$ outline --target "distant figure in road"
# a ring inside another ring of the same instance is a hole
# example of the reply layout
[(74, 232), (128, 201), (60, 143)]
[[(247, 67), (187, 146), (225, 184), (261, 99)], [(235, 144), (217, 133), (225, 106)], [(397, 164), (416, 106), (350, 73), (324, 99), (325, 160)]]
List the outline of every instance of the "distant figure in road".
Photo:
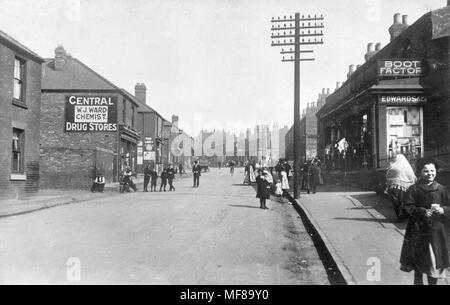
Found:
[(168, 180), (169, 186), (170, 186), (169, 191), (175, 191), (175, 187), (173, 185), (173, 181), (175, 178), (175, 170), (173, 166), (174, 165), (169, 165), (169, 167), (167, 171), (168, 176)]
[(290, 187), (289, 188), (289, 183), (286, 172), (283, 170), (281, 173), (281, 183), (282, 195), (281, 200), (282, 202), (282, 198), (288, 198), (288, 194)]
[(218, 165), (219, 171), (221, 168), (222, 164), (219, 160)]
[(290, 177), (290, 173), (292, 169), (292, 168), (289, 163), (290, 162), (286, 161), (283, 164), (283, 168), (286, 173), (288, 180)]
[(124, 183), (128, 183), (128, 184), (134, 191), (135, 193), (137, 190), (137, 188), (134, 182), (133, 181), (133, 174), (131, 168), (132, 167), (127, 166), (125, 170), (123, 175)]
[(192, 171), (193, 171), (194, 186), (192, 187), (196, 188), (199, 187), (199, 182), (202, 170), (198, 160), (195, 161)]
[(164, 168), (161, 174), (161, 182), (160, 189), (159, 191), (161, 192), (163, 188), (165, 193), (166, 191), (166, 189), (168, 177), (168, 173), (166, 168)]
[(280, 159), (275, 167), (275, 170), (279, 180), (281, 180), (281, 172), (282, 172), (284, 168), (283, 169), (282, 159)]
[(145, 167), (144, 172), (144, 185), (143, 192), (148, 192), (148, 185), (150, 181), (151, 175), (151, 171), (150, 164), (149, 164)]
[(244, 185), (246, 184), (251, 185), (250, 178), (250, 162), (246, 161), (244, 165), (244, 179), (243, 183)]
[(408, 189), (406, 196), (405, 203), (405, 210), (409, 217), (409, 222), (406, 228), (401, 254), (400, 262), (402, 271), (409, 272), (414, 271), (414, 285), (423, 285), (423, 274), (427, 275), (429, 285), (436, 285), (439, 278), (445, 278), (450, 266), (450, 237), (448, 229), (448, 225), (450, 220), (450, 194), (447, 187), (441, 185), (435, 181), (438, 165), (434, 159), (422, 159), (417, 162), (417, 170), (419, 174), (419, 181)]
[(271, 198), (270, 197), (271, 185), (267, 176), (267, 173), (260, 170), (260, 176), (259, 174), (256, 180), (257, 190), (257, 192), (256, 197), (260, 199), (260, 208), (263, 209), (268, 209), (266, 205), (266, 200)]
[(232, 160), (229, 162), (230, 170), (230, 175), (233, 176), (234, 174), (235, 162), (236, 161)]
[(91, 188), (91, 192), (98, 192), (102, 193), (104, 192), (105, 180), (104, 176), (99, 173), (97, 173), (97, 175), (95, 179)]
[(180, 178), (182, 176), (184, 168), (183, 170), (183, 166), (181, 162), (178, 167), (179, 168), (179, 172)]
[(386, 191), (390, 198), (394, 208), (395, 213), (397, 218), (397, 222), (401, 222), (406, 219), (406, 215), (403, 209), (407, 190), (417, 181), (416, 176), (411, 166), (406, 158), (403, 154), (399, 154), (395, 156), (392, 162), (387, 169), (386, 176)]
[(151, 180), (151, 192), (156, 192), (158, 175), (157, 171), (153, 168), (153, 170), (152, 168), (150, 172)]

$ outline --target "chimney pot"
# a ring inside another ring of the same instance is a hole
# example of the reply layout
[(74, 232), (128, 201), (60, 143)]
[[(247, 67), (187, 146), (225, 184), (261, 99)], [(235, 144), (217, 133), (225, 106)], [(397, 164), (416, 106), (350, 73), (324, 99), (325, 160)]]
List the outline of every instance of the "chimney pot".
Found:
[(327, 95), (330, 95), (331, 89), (329, 88), (327, 88)]
[(372, 43), (368, 43), (367, 47), (367, 51), (370, 52), (374, 51), (375, 49), (374, 48), (374, 44)]
[(404, 25), (408, 25), (408, 15), (403, 15), (402, 18), (402, 22)]
[(326, 90), (324, 87), (322, 90), (322, 94), (325, 94)]
[(375, 47), (376, 52), (377, 51), (380, 51), (382, 47), (382, 44), (381, 43), (377, 43)]
[(394, 16), (394, 24), (401, 24), (401, 15), (400, 13), (396, 13)]
[(348, 79), (355, 71), (355, 64), (354, 66), (353, 64), (349, 66), (349, 71), (347, 75)]

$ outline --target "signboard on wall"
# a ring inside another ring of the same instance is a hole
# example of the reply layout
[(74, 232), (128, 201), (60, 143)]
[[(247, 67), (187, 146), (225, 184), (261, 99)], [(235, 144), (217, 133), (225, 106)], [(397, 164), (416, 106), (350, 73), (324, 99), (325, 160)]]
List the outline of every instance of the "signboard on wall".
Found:
[(151, 151), (144, 151), (143, 154), (143, 160), (146, 161), (155, 161), (156, 159), (155, 155), (156, 156), (155, 152)]
[(384, 105), (388, 104), (390, 105), (394, 104), (405, 105), (411, 104), (412, 105), (423, 104), (427, 102), (427, 97), (426, 97), (422, 95), (380, 95), (379, 100), (380, 104), (384, 104)]
[(378, 60), (378, 76), (387, 77), (412, 76), (420, 76), (422, 73), (421, 60)]
[(66, 97), (65, 108), (65, 121), (64, 130), (67, 132), (115, 132), (118, 130), (117, 123), (117, 97), (97, 96), (79, 96), (71, 95)]

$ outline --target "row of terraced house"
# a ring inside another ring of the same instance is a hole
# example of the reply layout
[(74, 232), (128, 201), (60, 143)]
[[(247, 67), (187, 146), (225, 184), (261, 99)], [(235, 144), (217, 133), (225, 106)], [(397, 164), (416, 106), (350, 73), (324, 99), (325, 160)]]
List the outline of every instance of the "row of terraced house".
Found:
[[(365, 62), (359, 65), (350, 64), (346, 81), (337, 83), (337, 87), (333, 93), (324, 90), (316, 103), (310, 103), (302, 117), (300, 141), (301, 147), (300, 158), (309, 160), (316, 156), (322, 161), (325, 183), (346, 182), (370, 189), (382, 191), (385, 180), (385, 170), (395, 155), (402, 152), (414, 167), (416, 160), (423, 157), (433, 157), (440, 161), (442, 168), (438, 176), (439, 182), (450, 185), (450, 0), (447, 6), (427, 13), (409, 26), (408, 15), (395, 14), (393, 23), (388, 30), (390, 42), (383, 48), (381, 43), (369, 43), (364, 57)], [(292, 127), (286, 136), (286, 150), (289, 159), (293, 159), (293, 133)]]
[(191, 163), (191, 155), (172, 155), (170, 148), (170, 139), (181, 136), (193, 146), (193, 138), (178, 128), (178, 117), (174, 115), (171, 121), (167, 120), (146, 103), (146, 84), (136, 83), (134, 95), (107, 80), (78, 59), (73, 57), (61, 46), (56, 47), (54, 58), (43, 58), (5, 33), (0, 31), (0, 194), (0, 198), (21, 197), (35, 193), (42, 188), (87, 189), (97, 173), (102, 173), (108, 182), (117, 182), (125, 167), (130, 166), (134, 173), (140, 172), (148, 163), (158, 169), (169, 163), (183, 163), (189, 167)]

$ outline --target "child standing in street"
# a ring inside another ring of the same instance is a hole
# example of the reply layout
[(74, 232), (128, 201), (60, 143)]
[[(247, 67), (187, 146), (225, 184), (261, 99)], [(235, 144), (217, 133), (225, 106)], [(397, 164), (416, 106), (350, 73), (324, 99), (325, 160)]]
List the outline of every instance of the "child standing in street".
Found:
[(267, 173), (263, 173), (261, 169), (260, 174), (256, 179), (257, 190), (257, 194), (256, 197), (260, 199), (260, 208), (263, 209), (268, 209), (266, 205), (266, 200), (271, 198), (270, 197), (271, 184), (269, 181)]
[(414, 271), (414, 285), (423, 285), (423, 274), (427, 275), (429, 285), (436, 285), (439, 278), (445, 278), (447, 269), (450, 267), (450, 243), (448, 227), (450, 218), (450, 197), (448, 189), (435, 181), (438, 168), (436, 161), (432, 159), (421, 159), (417, 164), (417, 169), (419, 176), (419, 181), (408, 190), (405, 201), (405, 210), (409, 218), (409, 222), (407, 226), (400, 261), (402, 271), (409, 272)]

